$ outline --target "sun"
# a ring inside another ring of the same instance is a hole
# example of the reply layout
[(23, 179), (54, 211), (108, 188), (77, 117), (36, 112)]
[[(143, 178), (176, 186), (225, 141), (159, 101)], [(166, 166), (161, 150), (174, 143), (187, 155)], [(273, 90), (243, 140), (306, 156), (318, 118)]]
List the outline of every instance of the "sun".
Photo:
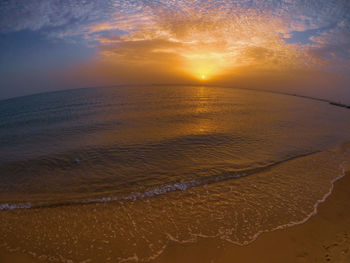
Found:
[(202, 75), (201, 78), (203, 80), (207, 77), (204, 75)]

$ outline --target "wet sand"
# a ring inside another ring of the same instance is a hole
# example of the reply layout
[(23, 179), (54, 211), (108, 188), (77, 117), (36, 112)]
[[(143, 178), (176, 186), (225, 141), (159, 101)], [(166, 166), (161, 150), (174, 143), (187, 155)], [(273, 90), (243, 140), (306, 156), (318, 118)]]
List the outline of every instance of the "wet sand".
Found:
[(174, 244), (161, 255), (156, 262), (165, 262), (169, 263), (182, 262), (209, 262), (232, 263), (236, 262), (243, 263), (301, 263), (305, 262), (309, 263), (313, 262), (318, 263), (324, 262), (349, 263), (350, 261), (350, 172), (347, 172), (346, 176), (336, 182), (332, 194), (328, 197), (326, 201), (318, 206), (318, 213), (304, 224), (285, 229), (263, 234), (254, 242), (247, 246), (239, 246), (207, 239), (204, 239), (195, 244), (180, 245)]
[[(320, 204), (318, 208), (318, 214), (314, 216), (304, 224), (285, 229), (263, 234), (254, 242), (247, 246), (239, 246), (230, 244), (226, 241), (220, 241), (212, 239), (202, 239), (195, 243), (183, 244), (171, 243), (161, 256), (156, 259), (156, 262), (162, 263), (189, 262), (250, 263), (277, 263), (328, 262), (345, 263), (350, 262), (350, 174), (349, 171), (346, 176), (336, 182), (333, 192), (327, 199), (326, 202)], [(13, 263), (27, 263), (44, 262), (35, 259), (31, 256), (18, 252), (9, 253), (0, 248), (0, 262)]]

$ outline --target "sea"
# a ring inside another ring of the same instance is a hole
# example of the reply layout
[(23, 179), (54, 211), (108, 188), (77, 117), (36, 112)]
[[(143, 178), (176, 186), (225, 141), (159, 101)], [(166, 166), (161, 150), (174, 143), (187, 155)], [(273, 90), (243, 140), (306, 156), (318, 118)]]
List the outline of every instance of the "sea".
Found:
[(0, 101), (0, 248), (27, 254), (47, 262), (151, 262), (164, 252), (172, 243), (194, 243), (203, 238), (217, 239), (236, 245), (248, 245), (264, 233), (301, 224), (317, 213), (317, 205), (331, 194), (334, 182), (342, 177), (350, 161), (350, 110), (310, 98), (261, 91), (209, 86), (154, 85), (140, 86), (101, 87), (51, 92)]

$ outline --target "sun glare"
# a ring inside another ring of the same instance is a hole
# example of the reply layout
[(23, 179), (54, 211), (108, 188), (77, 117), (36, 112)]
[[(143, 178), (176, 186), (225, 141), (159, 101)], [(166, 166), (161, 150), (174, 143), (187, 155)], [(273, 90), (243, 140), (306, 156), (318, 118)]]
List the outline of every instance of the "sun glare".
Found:
[(198, 53), (186, 54), (183, 61), (181, 68), (186, 74), (192, 75), (195, 79), (203, 81), (207, 81), (212, 80), (215, 76), (220, 75), (228, 68), (228, 62), (223, 59), (214, 56), (211, 51), (205, 52), (203, 51), (202, 53)]

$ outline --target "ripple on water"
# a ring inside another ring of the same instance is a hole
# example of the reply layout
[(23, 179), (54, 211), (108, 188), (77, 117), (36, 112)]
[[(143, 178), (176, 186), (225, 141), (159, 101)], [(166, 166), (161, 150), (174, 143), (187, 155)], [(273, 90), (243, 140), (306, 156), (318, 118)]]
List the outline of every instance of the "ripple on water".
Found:
[(138, 261), (143, 262), (150, 261), (162, 253), (170, 242), (195, 242), (199, 237), (216, 238), (244, 246), (256, 239), (261, 233), (302, 223), (316, 212), (316, 204), (324, 199), (330, 192), (333, 181), (343, 175), (342, 164), (350, 159), (350, 151), (344, 150), (322, 152), (292, 160), (255, 174), (246, 177), (190, 188), (185, 191), (175, 191), (145, 199), (127, 200), (109, 203), (91, 204), (35, 209), (3, 211), (0, 220), (0, 243), (6, 243), (6, 248), (13, 249), (19, 247), (21, 251), (25, 251), (39, 258), (47, 258), (55, 262), (96, 262), (109, 259), (113, 262)]

